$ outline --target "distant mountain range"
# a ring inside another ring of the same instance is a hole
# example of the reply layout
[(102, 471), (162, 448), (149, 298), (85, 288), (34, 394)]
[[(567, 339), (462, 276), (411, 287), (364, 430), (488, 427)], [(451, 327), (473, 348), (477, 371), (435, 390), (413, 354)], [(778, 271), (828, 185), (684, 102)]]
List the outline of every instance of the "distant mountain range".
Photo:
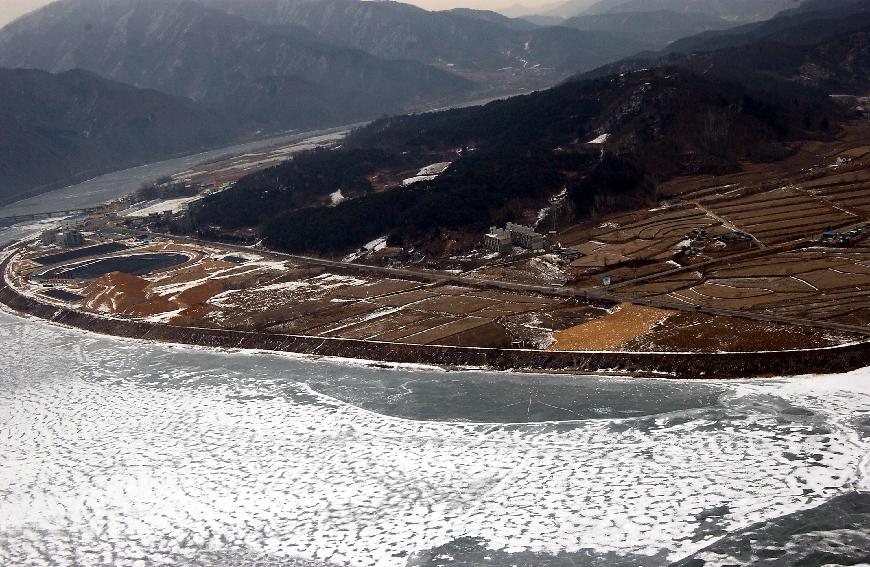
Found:
[[(612, 13), (628, 13), (665, 11), (684, 14), (702, 14), (735, 22), (752, 22), (771, 18), (779, 12), (794, 7), (803, 0), (568, 0), (568, 1), (548, 6), (539, 11), (541, 15), (568, 18), (579, 16)], [(521, 10), (511, 14), (524, 17), (528, 15)]]
[(748, 22), (768, 19), (782, 11), (797, 6), (801, 0), (601, 0), (586, 10), (585, 14), (622, 13), (626, 12), (659, 11), (663, 10), (680, 13), (704, 14), (721, 18), (728, 20)]
[(658, 65), (677, 65), (708, 75), (736, 82), (769, 92), (785, 93), (796, 88), (817, 89), (824, 93), (865, 94), (870, 87), (870, 6), (862, 0), (812, 0), (799, 8), (784, 12), (777, 18), (728, 30), (704, 33), (675, 42), (660, 52), (647, 54), (604, 66), (581, 76), (592, 78), (627, 72)]
[(35, 70), (0, 70), (0, 92), (2, 96), (0, 107), (0, 204), (51, 188), (59, 182), (80, 181), (111, 169), (138, 164), (217, 145), (231, 139), (238, 130), (234, 122), (189, 100), (106, 80), (90, 73), (78, 70), (55, 75)]
[(651, 49), (660, 49), (679, 39), (714, 30), (722, 30), (733, 27), (734, 23), (711, 15), (696, 13), (679, 13), (666, 10), (661, 11), (610, 13), (577, 16), (566, 20), (560, 25), (586, 31), (602, 31), (612, 33), (619, 33), (645, 44)]
[[(35, 92), (53, 91), (49, 101), (56, 107), (79, 110), (59, 113), (57, 122), (47, 121), (20, 99), (18, 113), (0, 110), (6, 128), (0, 134), (7, 151), (5, 197), (41, 189), (96, 172), (277, 131), (343, 124), (525, 89), (541, 89), (572, 76), (636, 54), (667, 47), (673, 52), (696, 41), (731, 44), (754, 41), (767, 27), (742, 26), (733, 31), (724, 28), (734, 25), (726, 8), (737, 9), (748, 0), (649, 0), (642, 11), (613, 12), (632, 9), (632, 3), (610, 0), (589, 9), (601, 13), (574, 18), (558, 26), (545, 26), (483, 10), (459, 9), (433, 13), (404, 3), (342, 0), (59, 0), (0, 29), (0, 68), (31, 68), (60, 74), (7, 77), (4, 90), (31, 80)], [(149, 108), (155, 125), (171, 124), (170, 117), (186, 113), (186, 120), (174, 120), (185, 132), (165, 131), (163, 147), (146, 134), (138, 147), (132, 141), (136, 128), (110, 113), (139, 117), (139, 108)], [(753, 0), (752, 19), (793, 0)], [(111, 92), (113, 103), (84, 109), (93, 92)], [(101, 125), (99, 140), (93, 140), (85, 121)], [(54, 132), (53, 142), (39, 145), (48, 131)], [(677, 38), (705, 30), (692, 41)], [(67, 74), (77, 68), (92, 74)]]
[[(580, 219), (655, 202), (655, 181), (683, 174), (718, 174), (740, 170), (742, 161), (772, 162), (790, 155), (797, 139), (832, 137), (846, 114), (828, 95), (849, 88), (864, 95), (870, 87), (870, 31), (860, 28), (865, 14), (861, 4), (817, 3), (786, 13), (770, 22), (746, 27), (736, 35), (755, 34), (732, 48), (684, 52), (668, 51), (607, 66), (553, 88), (475, 108), (382, 119), (355, 133), (340, 150), (312, 156), (242, 180), (231, 190), (208, 199), (193, 209), (194, 225), (203, 233), (231, 237), (253, 226), (270, 246), (287, 250), (340, 255), (382, 235), (390, 241), (440, 255), (445, 241), (471, 242), (488, 226), (510, 220), (524, 220), (549, 203), (548, 199), (567, 188), (570, 208)], [(434, 180), (392, 190), (373, 186), (371, 180), (417, 169), (413, 157), (453, 161), (449, 169)], [(340, 169), (350, 174), (340, 182), (351, 198), (336, 206), (320, 206), (337, 183), (318, 183), (318, 172)], [(590, 141), (609, 134), (604, 150)], [(277, 192), (273, 179), (283, 180)], [(852, 31), (842, 34), (848, 21)]]
[(593, 68), (603, 62), (626, 56), (643, 48), (643, 44), (627, 37), (610, 34), (607, 30), (595, 30), (585, 33), (575, 29), (557, 29), (542, 27), (520, 20), (507, 18), (493, 12), (473, 10), (427, 11), (412, 5), (393, 2), (361, 2), (357, 0), (246, 0), (200, 0), (210, 6), (260, 22), (283, 26), (302, 26), (323, 42), (359, 49), (387, 59), (411, 59), (445, 69), (468, 72), (525, 71), (532, 80), (542, 74), (551, 80), (568, 72)]
[(536, 10), (519, 6), (508, 9), (503, 13), (535, 21), (538, 16), (549, 18), (560, 18), (564, 19), (589, 15), (646, 12), (671, 12), (681, 14), (702, 14), (735, 22), (752, 22), (769, 19), (781, 11), (796, 7), (802, 0), (567, 0), (546, 5)]
[[(128, 107), (135, 117), (136, 97), (157, 97), (136, 89), (153, 89), (164, 94), (164, 109), (187, 108), (188, 119), (175, 121), (191, 131), (174, 134), (167, 131), (165, 148), (153, 146), (147, 136), (138, 148), (127, 145), (131, 130), (112, 116), (98, 114), (107, 107), (97, 105), (86, 119), (103, 126), (100, 144), (86, 137), (83, 123), (41, 121), (36, 107), (5, 118), (4, 144), (15, 160), (3, 162), (7, 175), (2, 198), (46, 188), (98, 171), (270, 132), (337, 125), (528, 88), (546, 87), (578, 71), (587, 70), (647, 48), (649, 44), (603, 30), (582, 31), (566, 27), (543, 27), (488, 11), (466, 10), (430, 12), (403, 3), (342, 0), (59, 0), (19, 19), (0, 30), (0, 69), (28, 68), (62, 74), (55, 76), (16, 76), (19, 82), (33, 81), (35, 90), (54, 88), (52, 104), (78, 109), (85, 100), (82, 85), (89, 76), (94, 91), (111, 90), (94, 76), (80, 74), (75, 85), (65, 72), (79, 69), (132, 87), (113, 105), (114, 112)], [(36, 147), (47, 131), (64, 131), (38, 152)], [(118, 138), (118, 145), (109, 144), (112, 131)], [(11, 132), (21, 141), (16, 148)]]
[[(30, 67), (55, 72), (79, 68), (131, 85), (216, 104), (262, 89), (262, 83), (280, 84), (280, 95), (286, 97), (283, 104), (304, 112), (288, 112), (282, 107), (275, 117), (304, 117), (310, 100), (316, 102), (315, 114), (337, 120), (346, 118), (355, 109), (357, 118), (391, 112), (434, 100), (458, 100), (469, 93), (473, 84), (459, 76), (415, 61), (384, 59), (359, 50), (328, 45), (319, 41), (306, 29), (291, 25), (272, 26), (251, 21), (187, 0), (61, 0), (16, 21), (0, 31), (0, 67)], [(301, 124), (295, 120), (285, 123), (277, 120), (273, 127), (295, 127)], [(298, 88), (302, 107), (296, 107), (294, 88)]]
[(864, 26), (870, 6), (865, 0), (808, 0), (798, 7), (782, 12), (776, 18), (719, 31), (712, 31), (681, 39), (667, 48), (666, 52), (686, 53), (717, 50), (747, 45), (761, 41), (783, 43), (794, 45), (810, 45), (841, 34), (847, 34)]

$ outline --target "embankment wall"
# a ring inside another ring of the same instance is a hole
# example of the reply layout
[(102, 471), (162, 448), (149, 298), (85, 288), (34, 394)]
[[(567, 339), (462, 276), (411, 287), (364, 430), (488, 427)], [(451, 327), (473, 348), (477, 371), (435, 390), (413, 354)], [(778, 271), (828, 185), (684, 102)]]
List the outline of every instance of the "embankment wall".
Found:
[[(0, 302), (15, 311), (69, 326), (118, 337), (221, 348), (255, 349), (398, 363), (430, 364), (451, 367), (483, 367), (498, 370), (515, 370), (535, 372), (564, 372), (587, 374), (603, 372), (688, 379), (720, 379), (844, 372), (870, 365), (870, 342), (822, 349), (774, 352), (727, 353), (564, 352), (417, 345), (218, 329), (183, 327), (166, 324), (111, 318), (41, 302), (14, 289), (4, 278), (0, 278)], [(5, 274), (9, 258), (0, 265), (0, 273)]]

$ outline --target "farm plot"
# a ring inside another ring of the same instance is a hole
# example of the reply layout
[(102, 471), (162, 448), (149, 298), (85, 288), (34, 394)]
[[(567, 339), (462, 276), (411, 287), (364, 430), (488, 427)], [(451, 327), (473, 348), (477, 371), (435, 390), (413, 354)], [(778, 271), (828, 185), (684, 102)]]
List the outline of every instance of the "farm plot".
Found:
[[(575, 300), (566, 300), (528, 294), (417, 282), (392, 278), (381, 279), (335, 273), (319, 268), (308, 268), (251, 254), (227, 262), (224, 251), (203, 246), (159, 246), (148, 249), (153, 253), (182, 254), (191, 261), (167, 270), (140, 275), (119, 273), (107, 274), (79, 290), (82, 308), (111, 316), (182, 325), (421, 344), (506, 347), (516, 344), (545, 347), (552, 343), (552, 333), (602, 313)], [(21, 262), (33, 270), (38, 269), (32, 262)]]
[(830, 175), (806, 181), (800, 184), (801, 188), (811, 194), (830, 201), (838, 207), (856, 214), (865, 216), (870, 214), (870, 168), (861, 168), (835, 175)]
[(853, 225), (861, 221), (860, 217), (837, 207), (832, 203), (801, 191), (791, 186), (762, 193), (738, 196), (704, 202), (704, 206), (713, 213), (743, 231), (752, 235), (763, 244), (776, 244), (809, 237), (816, 238), (821, 232)]
[(865, 222), (870, 214), (870, 155), (866, 142), (869, 128), (862, 122), (847, 127), (841, 138), (835, 141), (805, 142), (789, 159), (773, 164), (742, 164), (743, 171), (722, 176), (686, 176), (663, 183), (659, 188), (660, 194), (682, 199), (682, 203), (696, 203), (737, 230), (751, 234), (762, 244), (771, 245), (803, 239), (818, 239), (823, 231), (843, 229)]
[(695, 205), (680, 205), (610, 217), (591, 233), (591, 239), (573, 246), (582, 255), (570, 265), (575, 281), (581, 285), (598, 285), (597, 277), (602, 274), (610, 275), (615, 281), (622, 281), (652, 274), (674, 268), (670, 262), (690, 241), (693, 235), (703, 233), (710, 240), (729, 231), (717, 220)]
[(496, 280), (535, 285), (561, 285), (565, 283), (567, 276), (553, 258), (549, 258), (545, 256), (514, 262), (480, 267), (468, 272), (467, 276), (483, 280)]
[(711, 267), (705, 272), (683, 273), (647, 281), (624, 289), (627, 293), (637, 296), (706, 307), (757, 312), (812, 321), (826, 321), (865, 326), (870, 325), (870, 249), (841, 249), (810, 248), (790, 252), (784, 252), (733, 262), (728, 265)]
[(595, 235), (595, 239), (604, 242), (623, 243), (635, 240), (651, 240), (674, 237), (679, 238), (683, 237), (694, 229), (708, 227), (716, 225), (716, 221), (697, 208), (684, 206), (673, 209), (665, 209), (658, 211), (649, 211), (649, 216), (624, 224), (619, 224), (619, 219), (613, 219), (603, 225), (599, 233)]
[[(374, 300), (382, 309), (346, 325), (321, 334), (328, 336), (408, 343), (477, 346), (508, 346), (518, 338), (527, 339), (527, 333), (513, 333), (507, 330), (517, 320), (529, 315), (540, 318), (551, 312), (565, 309), (563, 302), (548, 298), (498, 292), (490, 292), (455, 286), (438, 286), (427, 290), (398, 294)], [(538, 332), (551, 333), (553, 328), (542, 329)]]
[(624, 304), (616, 307), (611, 314), (555, 333), (554, 337), (556, 341), (549, 349), (555, 351), (565, 350), (578, 351), (606, 351), (619, 350), (625, 344), (650, 331), (654, 326), (663, 322), (675, 312), (643, 306)]
[[(225, 250), (198, 245), (157, 245), (141, 248), (153, 254), (178, 254), (191, 261), (167, 269), (140, 274), (112, 272), (76, 289), (57, 290), (55, 301), (71, 303), (74, 296), (82, 308), (108, 316), (187, 326), (206, 327), (418, 344), (494, 347), (521, 346), (547, 348), (553, 341), (553, 333), (604, 313), (579, 301), (520, 293), (396, 279), (334, 273), (318, 267), (304, 267), (252, 253), (227, 260)], [(19, 264), (31, 272), (41, 268), (26, 258)]]
[(663, 323), (654, 325), (650, 331), (624, 344), (622, 348), (626, 350), (646, 352), (749, 352), (757, 350), (787, 350), (821, 348), (834, 346), (860, 340), (859, 336), (815, 328), (696, 313), (678, 313), (670, 316)]

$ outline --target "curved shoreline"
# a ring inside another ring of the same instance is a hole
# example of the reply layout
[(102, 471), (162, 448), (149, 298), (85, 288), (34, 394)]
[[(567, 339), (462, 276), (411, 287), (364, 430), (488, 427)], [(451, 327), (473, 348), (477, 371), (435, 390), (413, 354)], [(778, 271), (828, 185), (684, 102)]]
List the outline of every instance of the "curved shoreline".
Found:
[(422, 364), (458, 368), (486, 368), (503, 371), (551, 372), (581, 374), (621, 374), (683, 379), (728, 379), (846, 372), (870, 365), (870, 342), (808, 350), (712, 353), (578, 352), (462, 347), (379, 342), (362, 340), (177, 326), (167, 324), (111, 318), (41, 302), (16, 290), (6, 279), (7, 267), (15, 254), (11, 254), (0, 263), (0, 302), (14, 311), (72, 327), (117, 337), (218, 348), (259, 350), (294, 353), (300, 355), (334, 357), (398, 364)]

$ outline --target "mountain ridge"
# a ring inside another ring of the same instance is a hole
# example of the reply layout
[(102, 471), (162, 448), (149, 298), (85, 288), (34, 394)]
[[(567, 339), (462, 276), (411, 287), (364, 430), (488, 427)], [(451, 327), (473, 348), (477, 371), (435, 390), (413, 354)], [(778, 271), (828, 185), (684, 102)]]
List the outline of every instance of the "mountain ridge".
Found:
[(0, 115), (0, 176), (3, 180), (0, 203), (6, 203), (112, 170), (217, 146), (226, 142), (238, 133), (238, 125), (219, 114), (190, 100), (107, 80), (86, 71), (74, 70), (54, 75), (41, 70), (0, 68), (0, 92), (4, 93)]
[[(451, 239), (472, 240), (489, 226), (507, 221), (526, 221), (525, 212), (546, 207), (551, 197), (567, 189), (574, 212), (580, 217), (650, 204), (655, 201), (654, 180), (687, 174), (719, 174), (739, 170), (741, 160), (766, 161), (788, 155), (787, 141), (837, 120), (829, 102), (813, 97), (767, 102), (742, 86), (671, 67), (581, 81), (570, 81), (551, 89), (467, 109), (382, 119), (354, 133), (337, 151), (312, 154), (240, 181), (233, 189), (207, 199), (192, 209), (194, 225), (201, 235), (227, 237), (254, 227), (270, 246), (286, 251), (341, 255), (377, 237), (388, 236), (391, 242), (402, 242), (440, 254), (437, 245)], [(424, 165), (423, 161), (452, 161), (450, 168), (436, 179), (406, 187), (374, 187), (372, 179), (391, 178)], [(347, 170), (350, 178), (321, 183), (309, 181), (320, 171)], [(333, 207), (316, 205), (338, 186), (349, 200)], [(603, 134), (609, 134), (604, 157), (600, 145), (587, 143)], [(359, 170), (341, 168), (342, 163), (367, 164)]]
[(735, 24), (721, 18), (699, 13), (678, 13), (667, 10), (655, 11), (609, 13), (582, 15), (567, 19), (560, 25), (590, 31), (608, 31), (612, 33), (621, 33), (645, 42), (650, 49), (660, 49), (681, 38), (696, 35), (706, 31), (727, 29)]
[(486, 11), (462, 9), (443, 11), (428, 11), (413, 5), (396, 2), (361, 2), (354, 0), (322, 0), (315, 2), (296, 0), (253, 0), (241, 5), (237, 0), (201, 0), (209, 6), (256, 21), (282, 25), (301, 26), (324, 41), (363, 50), (381, 57), (411, 59), (453, 71), (492, 72), (512, 68), (516, 72), (526, 72), (532, 79), (544, 69), (551, 69), (558, 77), (575, 70), (597, 66), (596, 61), (611, 60), (646, 47), (641, 43), (632, 43), (630, 38), (615, 36), (605, 32), (585, 33), (575, 29), (557, 29), (551, 26), (539, 26)]
[(757, 21), (769, 19), (778, 13), (793, 7), (802, 0), (600, 0), (585, 10), (585, 14), (594, 14), (666, 10), (679, 13), (701, 13), (714, 16), (733, 21)]
[[(451, 73), (415, 61), (386, 60), (358, 50), (324, 44), (303, 28), (260, 24), (187, 0), (154, 0), (145, 3), (134, 0), (61, 0), (14, 22), (0, 31), (0, 66), (38, 68), (54, 73), (79, 67), (113, 80), (214, 104), (252, 82), (272, 77), (290, 77), (306, 86), (307, 91), (320, 90), (315, 96), (302, 95), (305, 100), (336, 101), (331, 110), (344, 116), (346, 107), (362, 109), (355, 119), (406, 110), (425, 102), (461, 99), (473, 90), (472, 83)], [(274, 123), (272, 129), (295, 127), (296, 123)], [(293, 98), (284, 98), (283, 105), (293, 108)]]
[(676, 42), (661, 51), (648, 53), (604, 66), (591, 72), (583, 74), (578, 78), (592, 78), (634, 71), (652, 66), (677, 65), (726, 80), (738, 82), (769, 93), (785, 95), (791, 89), (814, 89), (820, 94), (867, 94), (863, 91), (870, 86), (870, 45), (870, 7), (863, 3), (841, 2), (820, 10), (815, 2), (801, 9), (785, 12), (768, 21), (721, 32), (705, 33)]

